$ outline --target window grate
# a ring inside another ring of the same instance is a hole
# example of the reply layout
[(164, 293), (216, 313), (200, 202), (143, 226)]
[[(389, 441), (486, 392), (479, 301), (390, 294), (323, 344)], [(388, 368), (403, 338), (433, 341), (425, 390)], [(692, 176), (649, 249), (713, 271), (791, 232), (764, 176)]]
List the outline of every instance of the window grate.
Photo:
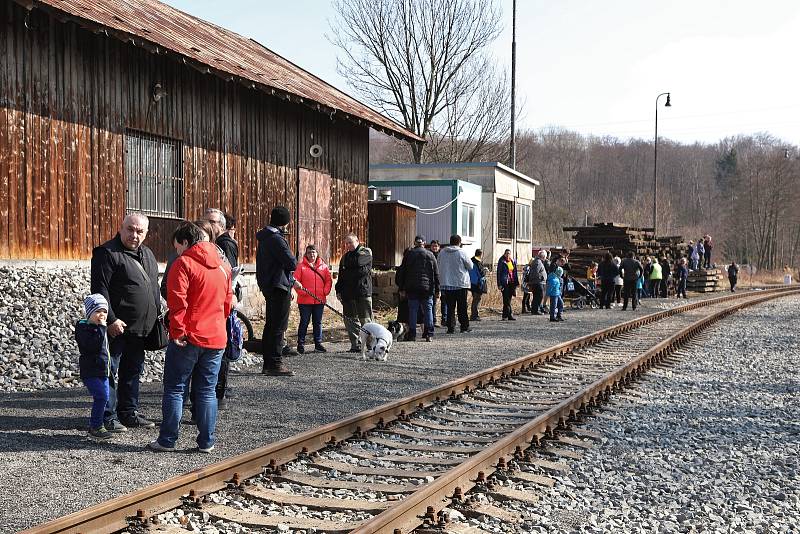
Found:
[(514, 202), (502, 199), (497, 199), (497, 239), (512, 240), (513, 238), (513, 232)]
[(184, 191), (182, 149), (180, 141), (129, 130), (125, 133), (125, 175), (127, 187), (126, 194), (126, 210), (140, 212), (150, 216), (169, 218), (184, 218), (184, 207), (183, 203)]

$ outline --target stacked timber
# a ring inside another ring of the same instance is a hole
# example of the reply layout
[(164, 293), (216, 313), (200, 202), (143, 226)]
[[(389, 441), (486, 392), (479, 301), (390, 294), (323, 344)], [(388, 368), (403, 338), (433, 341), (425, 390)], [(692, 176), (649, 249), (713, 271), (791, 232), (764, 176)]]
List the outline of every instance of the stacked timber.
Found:
[(611, 252), (611, 248), (596, 248), (589, 246), (573, 248), (569, 252), (569, 264), (570, 270), (569, 274), (574, 277), (584, 279), (586, 276), (587, 269), (592, 262), (600, 263), (607, 252)]
[(700, 293), (713, 292), (717, 291), (723, 278), (722, 271), (719, 269), (699, 269), (690, 272), (687, 281), (687, 290)]

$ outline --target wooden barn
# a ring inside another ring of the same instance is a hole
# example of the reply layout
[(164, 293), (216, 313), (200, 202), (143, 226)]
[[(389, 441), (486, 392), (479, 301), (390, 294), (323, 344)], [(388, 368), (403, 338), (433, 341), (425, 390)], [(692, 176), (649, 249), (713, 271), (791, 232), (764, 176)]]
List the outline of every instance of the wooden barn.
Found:
[(172, 231), (180, 220), (198, 218), (207, 207), (217, 207), (236, 216), (242, 262), (255, 261), (255, 232), (267, 222), (271, 207), (284, 203), (293, 213), (289, 239), (297, 250), (313, 240), (326, 258), (338, 264), (342, 238), (350, 232), (366, 236), (369, 128), (409, 140), (422, 141), (412, 133), (254, 41), (153, 0), (3, 0), (0, 13), (0, 259), (88, 259), (94, 246), (114, 236), (126, 211), (142, 211), (152, 218), (147, 243), (163, 262)]

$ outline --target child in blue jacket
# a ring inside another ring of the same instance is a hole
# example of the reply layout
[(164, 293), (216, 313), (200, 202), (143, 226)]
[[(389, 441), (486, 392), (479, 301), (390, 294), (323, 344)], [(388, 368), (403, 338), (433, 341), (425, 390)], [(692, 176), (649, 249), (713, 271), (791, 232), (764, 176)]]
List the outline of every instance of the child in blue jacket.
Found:
[(563, 269), (558, 267), (548, 274), (546, 285), (546, 292), (550, 299), (550, 322), (564, 321), (562, 316), (564, 305), (562, 294), (562, 283)]
[(84, 301), (85, 319), (77, 322), (75, 326), (75, 338), (79, 348), (80, 354), (79, 364), (80, 376), (93, 398), (89, 430), (89, 436), (96, 439), (107, 440), (113, 435), (104, 427), (104, 410), (109, 397), (109, 383), (110, 361), (106, 322), (109, 304), (102, 294), (90, 294)]

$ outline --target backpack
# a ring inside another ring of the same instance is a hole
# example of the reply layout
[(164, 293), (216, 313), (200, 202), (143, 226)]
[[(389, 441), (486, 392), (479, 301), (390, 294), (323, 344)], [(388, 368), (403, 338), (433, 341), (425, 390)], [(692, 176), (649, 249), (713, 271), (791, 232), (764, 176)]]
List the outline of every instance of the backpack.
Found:
[(238, 361), (241, 357), (243, 351), (244, 331), (244, 327), (242, 322), (237, 315), (236, 310), (232, 310), (226, 321), (227, 344), (223, 356), (227, 361), (232, 362)]

